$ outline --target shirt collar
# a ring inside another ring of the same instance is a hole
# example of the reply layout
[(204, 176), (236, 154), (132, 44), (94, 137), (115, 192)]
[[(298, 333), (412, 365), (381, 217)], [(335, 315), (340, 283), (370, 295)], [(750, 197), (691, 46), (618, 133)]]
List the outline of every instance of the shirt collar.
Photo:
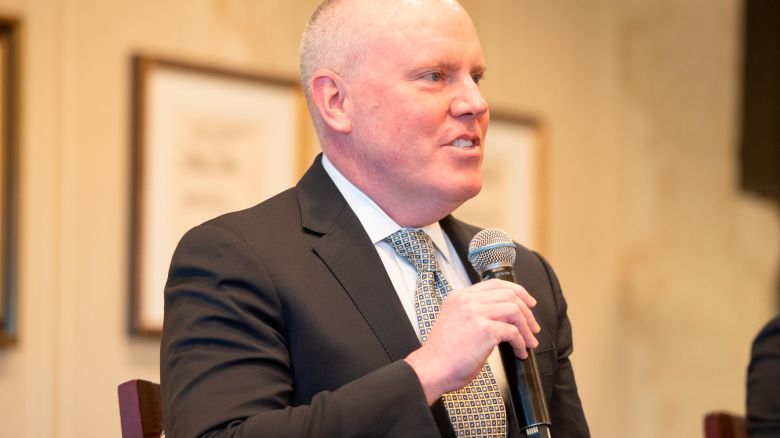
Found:
[[(355, 186), (331, 163), (327, 156), (323, 153), (322, 162), (323, 167), (361, 223), (371, 240), (375, 245), (402, 228), (392, 219), (370, 198), (363, 192)], [(436, 222), (419, 228), (429, 235), (435, 246), (448, 262), (452, 262), (446, 238), (439, 223)]]

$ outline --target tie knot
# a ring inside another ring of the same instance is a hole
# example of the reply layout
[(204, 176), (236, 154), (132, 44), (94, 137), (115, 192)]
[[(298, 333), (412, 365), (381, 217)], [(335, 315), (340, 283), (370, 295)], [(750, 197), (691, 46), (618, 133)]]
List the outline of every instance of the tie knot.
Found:
[(430, 237), (422, 230), (404, 228), (384, 239), (399, 255), (407, 260), (414, 266), (418, 273), (427, 272), (439, 272), (439, 267), (435, 255), (434, 245)]

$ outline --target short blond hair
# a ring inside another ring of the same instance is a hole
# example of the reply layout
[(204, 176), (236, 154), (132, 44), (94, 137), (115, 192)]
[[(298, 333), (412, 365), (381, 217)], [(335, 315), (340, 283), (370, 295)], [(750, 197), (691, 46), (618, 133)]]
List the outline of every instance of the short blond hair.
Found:
[(351, 35), (344, 16), (340, 11), (349, 0), (327, 0), (320, 4), (306, 24), (302, 35), (299, 53), (300, 71), (300, 78), (308, 104), (312, 105), (311, 86), (310, 81), (315, 70), (322, 68), (327, 68), (343, 74), (349, 69), (353, 68), (358, 59), (350, 53), (352, 35)]

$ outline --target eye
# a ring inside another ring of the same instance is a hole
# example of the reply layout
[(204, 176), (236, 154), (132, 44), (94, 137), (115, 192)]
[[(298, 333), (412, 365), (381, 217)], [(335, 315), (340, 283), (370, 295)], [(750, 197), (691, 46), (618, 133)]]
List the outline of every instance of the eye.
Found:
[(484, 75), (483, 73), (477, 73), (471, 75), (472, 79), (475, 84), (479, 84), (482, 79)]
[(424, 79), (426, 79), (430, 81), (437, 82), (441, 81), (444, 77), (442, 72), (435, 71), (437, 72), (431, 72), (424, 75)]

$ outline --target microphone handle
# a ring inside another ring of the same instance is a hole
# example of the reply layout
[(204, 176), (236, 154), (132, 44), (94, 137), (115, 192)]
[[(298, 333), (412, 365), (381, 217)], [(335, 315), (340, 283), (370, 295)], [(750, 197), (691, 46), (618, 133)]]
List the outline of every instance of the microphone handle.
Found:
[[(500, 354), (507, 378), (511, 402), (513, 406), (518, 427), (522, 434), (530, 438), (551, 438), (550, 429), (551, 423), (542, 385), (535, 354), (532, 349), (528, 349), (528, 358), (524, 360), (518, 358), (510, 344), (503, 342), (498, 345)], [(511, 266), (501, 266), (496, 268), (485, 271), (481, 275), (483, 281), (494, 278), (517, 283)]]

